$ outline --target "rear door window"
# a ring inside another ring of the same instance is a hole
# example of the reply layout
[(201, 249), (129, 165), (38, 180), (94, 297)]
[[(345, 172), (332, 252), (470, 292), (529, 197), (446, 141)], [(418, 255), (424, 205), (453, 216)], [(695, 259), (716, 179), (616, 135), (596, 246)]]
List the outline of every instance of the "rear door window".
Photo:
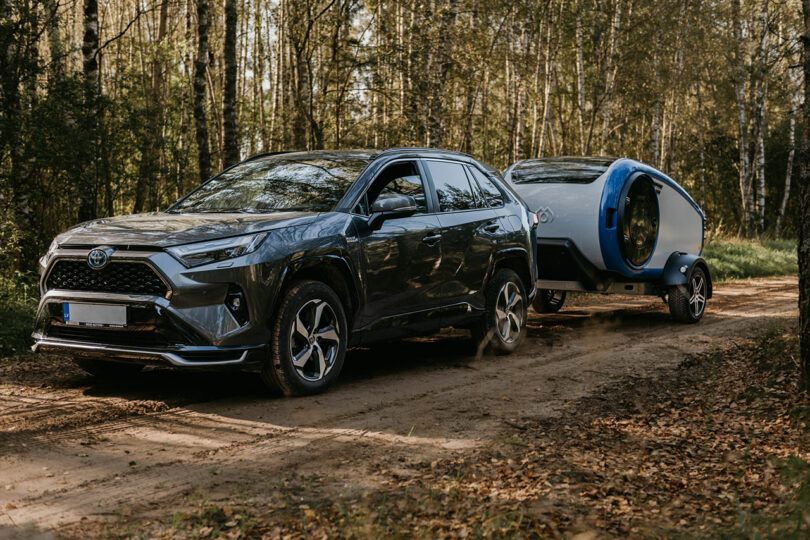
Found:
[(478, 206), (466, 173), (462, 164), (444, 161), (425, 160), (425, 163), (430, 173), (437, 194), (440, 210), (444, 212), (449, 212), (474, 209)]
[(503, 206), (503, 195), (499, 189), (492, 180), (479, 171), (477, 168), (470, 166), (466, 167), (477, 183), (483, 193), (489, 207), (498, 207)]

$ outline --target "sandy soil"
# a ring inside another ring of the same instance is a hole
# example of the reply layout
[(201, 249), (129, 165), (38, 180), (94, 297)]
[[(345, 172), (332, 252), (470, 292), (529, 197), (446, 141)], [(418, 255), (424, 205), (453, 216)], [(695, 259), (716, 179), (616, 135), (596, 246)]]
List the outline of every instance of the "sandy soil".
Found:
[(118, 383), (102, 382), (84, 374), (63, 357), (30, 357), (17, 361), (0, 360), (0, 538), (34, 528), (73, 535), (126, 517), (137, 520), (169, 515), (193, 492), (226, 499), (239, 493), (275, 490), (292, 477), (328, 478), (335, 497), (375, 491), (383, 480), (376, 470), (395, 470), (404, 477), (437, 458), (461, 454), (504, 436), (520, 425), (557, 414), (564, 405), (627, 376), (642, 376), (673, 369), (685, 356), (727, 347), (766, 330), (771, 324), (797, 315), (797, 281), (792, 277), (737, 282), (717, 287), (704, 320), (696, 325), (673, 324), (661, 299), (622, 297), (578, 297), (558, 315), (530, 315), (528, 338), (515, 355), (476, 357), (464, 331), (448, 331), (433, 337), (350, 351), (337, 387), (320, 396), (288, 399), (267, 397), (254, 377), (244, 374), (187, 373), (152, 368), (136, 379)]

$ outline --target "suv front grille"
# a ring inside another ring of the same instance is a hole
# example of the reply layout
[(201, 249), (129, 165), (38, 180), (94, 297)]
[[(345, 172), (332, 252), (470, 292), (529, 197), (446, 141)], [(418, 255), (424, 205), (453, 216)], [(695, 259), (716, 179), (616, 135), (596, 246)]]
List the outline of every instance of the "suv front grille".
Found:
[(46, 286), (47, 290), (58, 289), (125, 294), (133, 294), (152, 295), (164, 297), (168, 294), (168, 289), (164, 282), (147, 263), (133, 262), (113, 261), (100, 270), (93, 269), (84, 261), (74, 261), (62, 260), (55, 263), (47, 279)]

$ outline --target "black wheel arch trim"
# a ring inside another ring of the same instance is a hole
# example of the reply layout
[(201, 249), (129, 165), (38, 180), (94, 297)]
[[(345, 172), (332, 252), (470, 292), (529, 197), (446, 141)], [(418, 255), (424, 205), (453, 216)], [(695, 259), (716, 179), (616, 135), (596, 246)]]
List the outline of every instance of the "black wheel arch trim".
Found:
[[(668, 287), (687, 284), (695, 268), (700, 267), (706, 276), (707, 282), (707, 300), (712, 297), (713, 284), (710, 271), (708, 265), (704, 259), (698, 255), (681, 252), (674, 252), (668, 258), (661, 277), (661, 286)], [(686, 272), (681, 271), (682, 267), (686, 267)]]
[[(347, 287), (346, 293), (352, 305), (346, 307), (346, 316), (349, 327), (353, 326), (350, 314), (355, 313), (362, 302), (360, 295), (362, 289), (358, 274), (354, 268), (347, 254), (341, 253), (328, 253), (310, 256), (288, 261), (285, 265), (278, 279), (278, 285), (275, 289), (271, 298), (272, 305), (274, 306), (272, 311), (275, 317), (276, 307), (280, 300), (280, 296), (293, 277), (309, 270), (317, 270), (322, 273), (324, 263), (328, 264), (334, 268), (337, 268)], [(342, 291), (335, 291), (339, 297), (343, 296)]]
[(494, 276), (499, 264), (506, 260), (519, 260), (521, 265), (525, 267), (525, 276), (520, 275), (524, 283), (529, 302), (533, 301), (536, 291), (536, 284), (533, 278), (534, 274), (532, 266), (533, 264), (533, 257), (527, 250), (521, 247), (510, 247), (495, 252), (491, 257), (489, 267), (486, 274), (483, 286), (486, 288)]

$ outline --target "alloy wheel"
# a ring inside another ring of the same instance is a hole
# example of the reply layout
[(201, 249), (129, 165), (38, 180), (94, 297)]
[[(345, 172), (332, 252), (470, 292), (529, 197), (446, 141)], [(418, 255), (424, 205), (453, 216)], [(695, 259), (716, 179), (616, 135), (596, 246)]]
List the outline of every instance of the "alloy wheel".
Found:
[(564, 291), (547, 289), (542, 291), (542, 294), (544, 294), (546, 302), (552, 309), (556, 308), (562, 304), (564, 300), (565, 296)]
[(690, 287), (690, 294), (689, 305), (691, 313), (695, 318), (699, 318), (702, 314), (705, 308), (706, 302), (706, 282), (704, 276), (700, 274), (692, 277)]
[(524, 300), (517, 285), (511, 281), (507, 281), (502, 287), (498, 294), (495, 309), (496, 322), (497, 330), (503, 343), (512, 343), (518, 339), (520, 335), (523, 321), (524, 305)]
[(340, 343), (340, 330), (335, 312), (328, 303), (320, 299), (314, 299), (307, 302), (298, 310), (290, 331), (290, 352), (293, 365), (300, 376), (307, 381), (316, 382), (324, 378), (331, 370), (334, 365), (338, 354)]

